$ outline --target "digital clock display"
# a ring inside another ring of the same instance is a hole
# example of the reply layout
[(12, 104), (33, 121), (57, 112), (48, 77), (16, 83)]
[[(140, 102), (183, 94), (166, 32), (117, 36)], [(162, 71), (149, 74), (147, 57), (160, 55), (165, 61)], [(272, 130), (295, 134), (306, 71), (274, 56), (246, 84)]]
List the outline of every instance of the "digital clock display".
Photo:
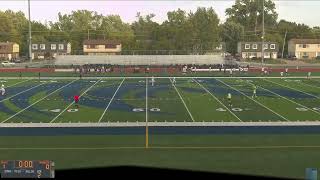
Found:
[(49, 160), (1, 160), (0, 163), (1, 174), (1, 178), (54, 178), (54, 162)]

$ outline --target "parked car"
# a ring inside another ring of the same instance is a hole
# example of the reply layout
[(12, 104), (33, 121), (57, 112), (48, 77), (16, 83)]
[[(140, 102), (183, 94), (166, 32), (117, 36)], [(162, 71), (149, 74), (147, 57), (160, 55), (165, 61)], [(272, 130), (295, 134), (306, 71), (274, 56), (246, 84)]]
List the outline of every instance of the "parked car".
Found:
[(0, 64), (4, 67), (13, 66), (16, 64), (13, 62), (7, 61), (4, 61)]
[(297, 60), (296, 56), (287, 56), (287, 59), (292, 60)]
[(14, 63), (21, 63), (21, 60), (20, 59), (16, 59), (15, 58)]

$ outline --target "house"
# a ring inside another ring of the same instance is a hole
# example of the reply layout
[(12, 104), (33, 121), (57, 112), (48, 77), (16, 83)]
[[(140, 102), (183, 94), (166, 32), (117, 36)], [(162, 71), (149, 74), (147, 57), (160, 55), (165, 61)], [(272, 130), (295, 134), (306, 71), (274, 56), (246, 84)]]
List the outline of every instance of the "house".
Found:
[(19, 44), (12, 42), (0, 42), (0, 60), (14, 60), (18, 58), (19, 58)]
[(292, 39), (288, 41), (288, 55), (291, 56), (296, 56), (296, 58), (301, 59), (313, 59), (319, 57), (320, 57), (320, 39)]
[[(245, 59), (260, 58), (262, 57), (262, 42), (239, 42), (238, 45), (237, 50), (241, 58)], [(264, 58), (269, 59), (277, 59), (277, 55), (279, 50), (279, 45), (275, 42), (264, 42)]]
[(70, 43), (62, 42), (45, 42), (41, 43), (33, 43), (32, 46), (32, 59), (50, 59), (54, 58), (58, 55), (67, 55), (71, 54), (71, 45)]
[(115, 55), (120, 54), (122, 49), (121, 44), (119, 41), (111, 40), (85, 40), (83, 43), (83, 51), (85, 55)]

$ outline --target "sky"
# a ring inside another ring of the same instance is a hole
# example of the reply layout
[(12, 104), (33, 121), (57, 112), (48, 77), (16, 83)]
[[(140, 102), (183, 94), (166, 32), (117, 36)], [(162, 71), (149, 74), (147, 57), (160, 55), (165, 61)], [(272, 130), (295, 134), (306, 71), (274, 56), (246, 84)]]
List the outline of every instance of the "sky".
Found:
[[(98, 12), (104, 15), (115, 14), (120, 15), (123, 21), (130, 23), (136, 20), (136, 15), (138, 11), (143, 15), (153, 13), (156, 15), (154, 19), (155, 21), (160, 23), (168, 18), (166, 14), (169, 11), (175, 10), (179, 8), (188, 12), (191, 11), (195, 11), (199, 7), (213, 7), (222, 22), (226, 19), (225, 14), (225, 10), (234, 4), (234, 0), (222, 0), (200, 1), (195, 1), (191, 0), (187, 1), (179, 0), (157, 0), (133, 1), (135, 0), (125, 1), (121, 0), (115, 1), (111, 1), (101, 0), (97, 1), (81, 0), (82, 1), (72, 0), (65, 1), (59, 0), (31, 0), (31, 16), (32, 20), (39, 21), (43, 23), (51, 21), (56, 22), (58, 19), (58, 12), (64, 14), (68, 14), (75, 10), (85, 9)], [(315, 26), (320, 26), (320, 13), (318, 13), (320, 6), (320, 1), (315, 0), (301, 1), (278, 0), (273, 2), (275, 2), (277, 11), (279, 15), (279, 20), (282, 19), (306, 24), (312, 27)], [(10, 9), (14, 11), (23, 11), (27, 16), (27, 0), (14, 0), (8, 1), (4, 0), (0, 0), (0, 10)]]

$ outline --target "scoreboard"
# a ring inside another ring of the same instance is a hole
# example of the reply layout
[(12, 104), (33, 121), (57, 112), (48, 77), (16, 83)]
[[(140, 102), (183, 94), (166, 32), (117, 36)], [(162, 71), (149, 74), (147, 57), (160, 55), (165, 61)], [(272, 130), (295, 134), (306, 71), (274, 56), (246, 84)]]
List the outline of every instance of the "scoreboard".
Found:
[(1, 160), (0, 163), (0, 170), (1, 178), (53, 178), (55, 177), (55, 173), (54, 169), (55, 165), (53, 161), (47, 160)]

